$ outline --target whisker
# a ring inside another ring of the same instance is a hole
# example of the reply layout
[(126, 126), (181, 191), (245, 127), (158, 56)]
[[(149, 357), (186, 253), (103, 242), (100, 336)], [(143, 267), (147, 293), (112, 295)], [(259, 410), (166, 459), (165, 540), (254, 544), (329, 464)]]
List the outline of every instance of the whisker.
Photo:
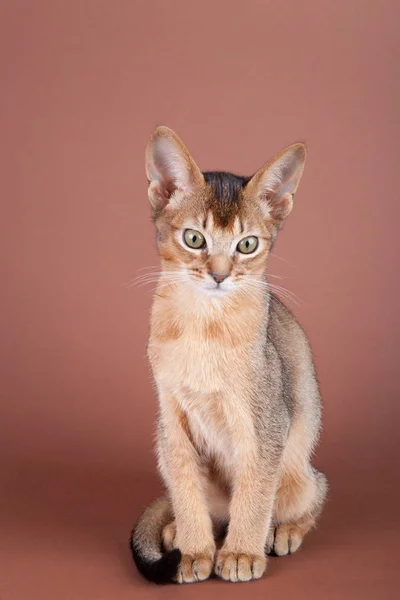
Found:
[(127, 287), (130, 287), (134, 285), (139, 285), (150, 281), (154, 281), (161, 277), (165, 278), (169, 278), (175, 276), (183, 276), (181, 271), (172, 272), (164, 271), (156, 271), (158, 272), (148, 273), (137, 277), (126, 284)]
[(290, 290), (281, 286), (274, 284), (269, 284), (269, 286), (273, 289), (285, 292), (290, 294), (300, 302), (303, 302), (303, 300), (293, 292)]
[(138, 283), (138, 287), (142, 287), (149, 284), (153, 283), (157, 283), (161, 286), (163, 286), (186, 281), (182, 278), (177, 278), (167, 278), (163, 283), (159, 278), (155, 279), (149, 280), (145, 282)]
[(185, 283), (188, 281), (184, 280), (171, 281), (173, 280), (163, 283), (159, 283), (154, 287), (148, 290), (147, 295), (149, 295), (170, 286)]
[(159, 265), (153, 265), (149, 266), (143, 267), (139, 269), (138, 268), (138, 272), (145, 270), (157, 269), (157, 270), (159, 269)]
[(120, 285), (124, 286), (128, 286), (132, 284), (138, 280), (147, 276), (149, 276), (156, 273), (160, 273), (161, 272), (158, 268), (158, 270), (154, 270), (151, 272), (146, 273), (144, 274), (138, 275), (134, 277), (122, 284)]
[(271, 250), (270, 255), (271, 255), (287, 264), (289, 266), (293, 268), (296, 268), (296, 266), (289, 262), (285, 259), (284, 258), (279, 256), (273, 252)]
[(292, 302), (298, 306), (299, 306), (299, 302), (303, 301), (293, 292), (281, 286), (265, 281), (248, 278), (245, 281), (245, 285), (248, 285), (254, 289), (259, 289), (257, 290), (268, 288), (279, 296), (283, 297), (287, 300)]
[[(137, 271), (139, 274), (134, 277), (123, 284), (121, 285), (128, 285), (131, 283), (143, 278), (156, 274), (163, 274), (172, 272), (170, 271), (164, 271), (160, 268), (159, 264), (158, 266), (144, 267), (140, 269)], [(144, 270), (146, 270), (149, 272), (143, 273), (139, 272)], [(181, 271), (177, 271), (175, 272), (179, 272)]]

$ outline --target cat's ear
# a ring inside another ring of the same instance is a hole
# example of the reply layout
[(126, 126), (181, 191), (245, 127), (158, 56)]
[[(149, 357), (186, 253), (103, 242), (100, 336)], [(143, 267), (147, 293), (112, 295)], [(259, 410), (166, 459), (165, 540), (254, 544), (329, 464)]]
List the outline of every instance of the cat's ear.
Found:
[(178, 191), (189, 193), (195, 187), (205, 182), (202, 174), (183, 143), (177, 135), (170, 129), (164, 126), (159, 126), (154, 131), (148, 143), (146, 151), (146, 172), (149, 185), (148, 194), (153, 210), (158, 213), (167, 205), (174, 192)]
[(304, 169), (306, 158), (306, 146), (301, 143), (297, 143), (290, 146), (277, 155), (276, 157), (254, 175), (247, 185), (246, 189), (249, 196), (254, 198), (258, 198), (268, 215), (272, 218), (275, 223), (279, 224), (288, 216), (292, 209), (294, 195), (297, 190)]

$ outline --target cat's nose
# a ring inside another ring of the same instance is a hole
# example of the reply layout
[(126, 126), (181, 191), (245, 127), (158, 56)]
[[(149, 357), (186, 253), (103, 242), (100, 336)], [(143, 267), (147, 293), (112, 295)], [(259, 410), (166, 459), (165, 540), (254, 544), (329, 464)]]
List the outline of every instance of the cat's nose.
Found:
[(211, 271), (211, 275), (215, 281), (219, 284), (223, 282), (229, 275), (229, 273), (221, 273), (213, 271), (212, 273)]

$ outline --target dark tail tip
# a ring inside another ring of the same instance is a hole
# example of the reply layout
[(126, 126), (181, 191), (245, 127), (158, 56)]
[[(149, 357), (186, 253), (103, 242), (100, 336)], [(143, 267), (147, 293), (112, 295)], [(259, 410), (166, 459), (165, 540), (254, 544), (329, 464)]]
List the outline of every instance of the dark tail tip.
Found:
[(133, 536), (131, 536), (130, 543), (130, 548), (137, 568), (141, 575), (149, 581), (160, 585), (174, 582), (181, 559), (181, 552), (178, 548), (166, 553), (158, 560), (151, 562), (144, 558), (136, 547), (133, 542)]

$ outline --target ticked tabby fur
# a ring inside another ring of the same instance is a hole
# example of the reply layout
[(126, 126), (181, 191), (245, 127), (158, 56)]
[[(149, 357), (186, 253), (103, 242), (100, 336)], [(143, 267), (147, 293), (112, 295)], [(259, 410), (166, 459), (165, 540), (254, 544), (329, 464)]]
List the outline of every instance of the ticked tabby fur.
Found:
[[(202, 173), (177, 135), (166, 127), (158, 127), (149, 140), (146, 155), (148, 191), (156, 228), (161, 271), (153, 303), (148, 354), (159, 398), (157, 448), (159, 469), (166, 488), (165, 496), (156, 500), (140, 517), (131, 535), (131, 549), (140, 572), (152, 582), (195, 582), (207, 579), (213, 572), (223, 579), (235, 582), (261, 578), (266, 568), (268, 554), (285, 555), (296, 551), (320, 514), (327, 491), (326, 477), (311, 466), (310, 459), (320, 432), (321, 402), (311, 352), (305, 333), (287, 307), (270, 292), (266, 277), (268, 254), (291, 208), (306, 160), (305, 145), (298, 143), (287, 148), (250, 178), (219, 172)], [(218, 550), (215, 539), (222, 530), (225, 535)]]

